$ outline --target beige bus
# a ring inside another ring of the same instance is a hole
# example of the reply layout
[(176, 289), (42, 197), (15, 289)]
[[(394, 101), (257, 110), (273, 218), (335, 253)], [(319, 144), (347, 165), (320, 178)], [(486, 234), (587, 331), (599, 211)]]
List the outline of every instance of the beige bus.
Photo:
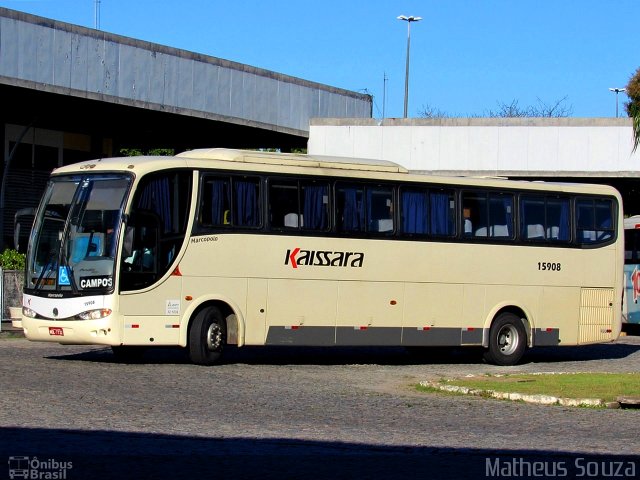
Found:
[(509, 181), (501, 179), (429, 176), (414, 174), (391, 162), (219, 149), (187, 151), (174, 157), (138, 157), (97, 159), (54, 170), (36, 216), (28, 248), (22, 322), (28, 340), (111, 346), (117, 355), (133, 354), (152, 346), (178, 346), (186, 348), (193, 363), (216, 364), (227, 345), (483, 347), (487, 361), (505, 366), (519, 362), (528, 347), (588, 344), (615, 340), (620, 333), (624, 251), (622, 204), (618, 192), (608, 186)]

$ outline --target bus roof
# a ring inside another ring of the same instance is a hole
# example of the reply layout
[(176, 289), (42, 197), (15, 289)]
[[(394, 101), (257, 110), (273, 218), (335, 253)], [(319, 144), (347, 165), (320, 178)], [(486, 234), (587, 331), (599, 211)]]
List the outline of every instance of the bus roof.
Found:
[(321, 175), (339, 175), (337, 171), (343, 171), (346, 177), (384, 178), (414, 182), (430, 182), (472, 187), (480, 183), (484, 186), (499, 188), (519, 188), (533, 190), (546, 190), (551, 189), (558, 192), (584, 192), (587, 188), (595, 193), (619, 196), (618, 192), (611, 186), (599, 184), (565, 183), (519, 180), (483, 177), (425, 175), (424, 173), (412, 172), (391, 161), (269, 152), (219, 148), (209, 148), (186, 151), (175, 156), (142, 156), (103, 158), (85, 161), (57, 168), (52, 173), (56, 175), (89, 172), (117, 172), (128, 171), (138, 176), (157, 171), (172, 168), (181, 168), (235, 170), (262, 172), (286, 173), (289, 169), (298, 174)]
[(210, 148), (193, 150), (180, 153), (176, 157), (195, 159), (212, 160), (246, 163), (306, 167), (325, 168), (355, 170), (398, 173), (408, 173), (407, 169), (393, 162), (382, 160), (358, 159), (341, 157), (319, 156), (270, 152)]

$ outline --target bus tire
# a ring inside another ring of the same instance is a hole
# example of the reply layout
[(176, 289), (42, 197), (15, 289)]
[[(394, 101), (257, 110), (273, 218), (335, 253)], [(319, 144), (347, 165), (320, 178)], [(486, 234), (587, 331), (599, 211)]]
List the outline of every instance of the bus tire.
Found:
[(509, 366), (517, 364), (521, 359), (525, 351), (527, 344), (527, 337), (525, 328), (521, 319), (515, 314), (508, 312), (499, 314), (493, 322), (490, 329), (488, 347), (484, 353), (484, 359), (490, 363), (502, 366)]
[(193, 363), (201, 365), (212, 365), (218, 363), (222, 355), (226, 342), (226, 323), (219, 309), (213, 306), (209, 306), (197, 313), (191, 324), (189, 331), (189, 339), (188, 346), (190, 359)]

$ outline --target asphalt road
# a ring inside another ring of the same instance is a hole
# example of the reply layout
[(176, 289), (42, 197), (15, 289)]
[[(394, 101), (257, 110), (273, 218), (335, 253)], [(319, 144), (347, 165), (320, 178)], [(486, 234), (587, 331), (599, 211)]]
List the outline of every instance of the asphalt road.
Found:
[(190, 365), (182, 351), (162, 349), (149, 352), (140, 364), (117, 363), (108, 348), (31, 343), (23, 339), (0, 339), (0, 449), (7, 467), (0, 466), (0, 479), (27, 462), (40, 478), (411, 478), (535, 478), (557, 476), (564, 478), (640, 478), (640, 410), (607, 410), (534, 405), (471, 397), (418, 393), (414, 387), (419, 381), (443, 376), (488, 373), (584, 371), (640, 372), (640, 337), (624, 337), (614, 344), (541, 349), (528, 352), (522, 366), (500, 367), (483, 364), (477, 351), (456, 351), (451, 356), (417, 358), (398, 348), (247, 348), (230, 350), (223, 365), (208, 367)]

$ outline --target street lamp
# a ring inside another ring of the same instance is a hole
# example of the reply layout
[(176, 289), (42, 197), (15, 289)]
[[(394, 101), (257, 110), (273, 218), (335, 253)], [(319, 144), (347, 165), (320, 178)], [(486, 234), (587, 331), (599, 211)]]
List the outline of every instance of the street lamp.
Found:
[(408, 95), (409, 73), (409, 67), (410, 45), (410, 28), (411, 22), (416, 22), (422, 20), (422, 18), (417, 16), (408, 16), (402, 15), (397, 17), (397, 19), (407, 22), (408, 30), (407, 42), (406, 65), (405, 84), (404, 107), (404, 118), (407, 118), (408, 102)]
[(618, 94), (621, 92), (626, 92), (626, 88), (609, 88), (610, 91), (615, 93), (616, 95), (616, 118), (618, 118)]

